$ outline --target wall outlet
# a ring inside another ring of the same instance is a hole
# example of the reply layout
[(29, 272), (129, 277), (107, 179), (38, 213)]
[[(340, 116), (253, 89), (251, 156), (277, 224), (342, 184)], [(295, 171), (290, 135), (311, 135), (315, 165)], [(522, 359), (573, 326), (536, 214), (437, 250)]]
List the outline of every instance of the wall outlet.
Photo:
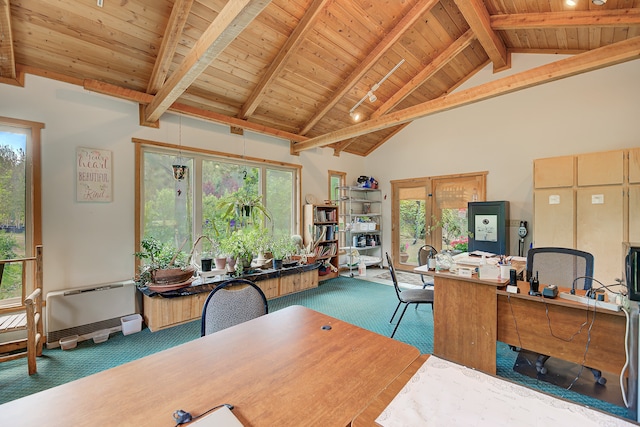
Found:
[(97, 0), (97, 6), (99, 7), (103, 7), (103, 0)]

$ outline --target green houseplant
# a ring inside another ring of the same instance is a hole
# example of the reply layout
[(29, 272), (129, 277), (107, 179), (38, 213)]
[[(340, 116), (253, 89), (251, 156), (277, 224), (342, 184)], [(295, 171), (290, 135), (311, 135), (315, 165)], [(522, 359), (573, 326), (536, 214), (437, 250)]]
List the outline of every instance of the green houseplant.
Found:
[(141, 251), (134, 253), (136, 257), (144, 261), (140, 268), (138, 283), (142, 286), (150, 284), (154, 285), (172, 285), (182, 283), (188, 280), (196, 271), (195, 267), (190, 265), (190, 256), (181, 250), (183, 248), (177, 248), (167, 243), (162, 243), (153, 237), (145, 237), (141, 242)]
[(295, 243), (291, 237), (287, 236), (280, 236), (282, 237), (273, 238), (270, 244), (269, 248), (271, 253), (273, 257), (273, 268), (276, 269), (282, 268), (282, 261), (287, 257), (295, 253), (297, 249)]

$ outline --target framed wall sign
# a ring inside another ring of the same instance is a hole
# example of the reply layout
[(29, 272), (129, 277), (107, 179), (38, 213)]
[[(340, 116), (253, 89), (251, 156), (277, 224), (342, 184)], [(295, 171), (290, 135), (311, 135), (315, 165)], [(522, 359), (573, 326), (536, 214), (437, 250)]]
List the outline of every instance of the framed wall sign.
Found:
[(468, 202), (468, 230), (473, 234), (469, 239), (468, 249), (470, 253), (476, 250), (493, 253), (499, 255), (507, 255), (509, 250), (509, 235), (508, 231), (509, 209), (509, 201), (497, 201), (493, 202)]
[(76, 200), (79, 202), (111, 202), (113, 198), (112, 163), (112, 152), (108, 150), (104, 150), (82, 147), (77, 147), (76, 152)]

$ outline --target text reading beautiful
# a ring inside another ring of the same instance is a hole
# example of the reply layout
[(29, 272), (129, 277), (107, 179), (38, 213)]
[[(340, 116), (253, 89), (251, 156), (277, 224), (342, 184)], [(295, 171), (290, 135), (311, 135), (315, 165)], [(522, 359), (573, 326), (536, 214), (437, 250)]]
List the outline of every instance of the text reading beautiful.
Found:
[(112, 158), (111, 151), (86, 148), (77, 148), (77, 201), (102, 202), (108, 202), (112, 200)]

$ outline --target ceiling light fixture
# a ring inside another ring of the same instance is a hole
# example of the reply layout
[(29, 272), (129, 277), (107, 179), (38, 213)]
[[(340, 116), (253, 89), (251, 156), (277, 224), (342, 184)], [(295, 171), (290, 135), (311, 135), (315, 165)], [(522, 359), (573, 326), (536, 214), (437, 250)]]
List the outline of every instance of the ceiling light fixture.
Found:
[(571, 6), (571, 7), (576, 6), (577, 2), (577, 0), (566, 0), (565, 3), (566, 5)]
[(608, 1), (606, 0), (592, 0), (592, 2), (594, 5), (598, 5), (599, 6), (603, 5)]
[(377, 96), (373, 92), (378, 89), (383, 82), (400, 67), (405, 60), (403, 58), (378, 82), (372, 86), (370, 90), (350, 109), (349, 114), (354, 121), (358, 121), (360, 118), (360, 114), (354, 112), (368, 97), (369, 102), (373, 103), (377, 101)]

